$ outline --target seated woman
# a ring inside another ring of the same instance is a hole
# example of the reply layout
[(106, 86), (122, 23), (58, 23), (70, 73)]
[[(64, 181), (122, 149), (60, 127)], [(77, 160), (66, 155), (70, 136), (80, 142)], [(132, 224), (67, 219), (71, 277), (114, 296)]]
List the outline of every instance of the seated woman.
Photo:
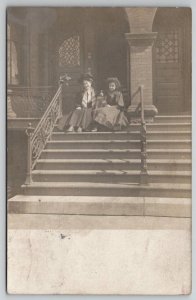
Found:
[(120, 90), (120, 83), (118, 79), (116, 78), (108, 78), (107, 81), (108, 86), (108, 90), (106, 92), (105, 99), (105, 103), (104, 107), (99, 108), (95, 109), (94, 114), (94, 121), (100, 124), (113, 130), (120, 130), (124, 127), (128, 126), (129, 122), (124, 114), (124, 105), (123, 96)]
[(94, 90), (92, 86), (93, 78), (91, 74), (84, 74), (80, 80), (83, 84), (83, 88), (82, 92), (77, 95), (76, 104), (76, 108), (67, 115), (62, 117), (59, 122), (58, 127), (61, 130), (68, 126), (67, 132), (72, 132), (76, 129), (78, 133), (79, 132), (85, 131), (89, 127), (93, 120), (92, 117), (92, 110), (95, 105), (95, 103), (96, 99)]

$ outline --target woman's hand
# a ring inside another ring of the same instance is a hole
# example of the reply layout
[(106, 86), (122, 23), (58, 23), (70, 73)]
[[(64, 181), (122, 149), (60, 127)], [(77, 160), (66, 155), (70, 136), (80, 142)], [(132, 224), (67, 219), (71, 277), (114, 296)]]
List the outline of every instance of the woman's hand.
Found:
[(75, 109), (80, 110), (81, 110), (81, 107), (79, 106)]

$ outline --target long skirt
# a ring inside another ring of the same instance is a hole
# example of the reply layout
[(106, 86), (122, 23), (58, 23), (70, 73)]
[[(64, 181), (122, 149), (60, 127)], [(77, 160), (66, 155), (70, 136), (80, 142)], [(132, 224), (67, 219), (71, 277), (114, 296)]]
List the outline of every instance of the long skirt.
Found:
[(92, 108), (82, 108), (80, 109), (76, 109), (68, 114), (63, 116), (59, 121), (58, 127), (61, 131), (62, 130), (67, 126), (80, 127), (85, 130), (86, 129), (87, 129), (92, 122), (93, 121), (92, 116)]
[(116, 106), (112, 106), (108, 107), (105, 107), (99, 108), (94, 111), (94, 121), (96, 121), (98, 123), (111, 129), (117, 130), (121, 130), (124, 127), (128, 126), (129, 123), (125, 115), (124, 116), (124, 112), (120, 111)]

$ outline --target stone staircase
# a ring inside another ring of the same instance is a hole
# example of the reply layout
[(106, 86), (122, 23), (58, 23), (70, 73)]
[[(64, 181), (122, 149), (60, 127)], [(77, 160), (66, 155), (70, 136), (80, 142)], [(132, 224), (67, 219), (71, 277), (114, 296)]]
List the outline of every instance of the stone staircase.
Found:
[[(77, 213), (108, 214), (135, 214), (140, 204), (142, 211), (138, 214), (143, 214), (148, 199), (152, 205), (158, 202), (162, 205), (169, 202), (176, 207), (177, 203), (190, 203), (191, 193), (191, 116), (156, 116), (154, 123), (147, 124), (147, 162), (149, 177), (149, 185), (140, 185), (140, 167), (141, 163), (140, 156), (140, 124), (131, 124), (127, 132), (66, 133), (60, 132), (55, 128), (51, 137), (37, 162), (33, 175), (33, 183), (27, 186), (23, 184), (23, 203), (27, 203), (31, 198), (33, 211), (40, 212)], [(79, 208), (82, 200), (89, 208)], [(16, 204), (12, 203), (11, 210), (16, 209), (18, 199)], [(60, 211), (56, 208), (60, 202)], [(114, 204), (118, 206), (117, 213)], [(50, 204), (47, 209), (48, 200)]]
[(168, 117), (160, 116), (156, 118), (154, 124), (147, 124), (147, 144), (149, 181), (149, 185), (145, 186), (139, 186), (140, 176), (140, 143), (139, 124), (131, 124), (128, 132), (64, 133), (54, 130), (50, 141), (48, 142), (37, 163), (36, 168), (33, 172), (33, 185), (23, 187), (25, 194), (32, 195), (103, 196), (148, 196), (179, 197), (190, 197), (191, 193), (191, 121), (190, 117), (185, 116), (175, 117)]

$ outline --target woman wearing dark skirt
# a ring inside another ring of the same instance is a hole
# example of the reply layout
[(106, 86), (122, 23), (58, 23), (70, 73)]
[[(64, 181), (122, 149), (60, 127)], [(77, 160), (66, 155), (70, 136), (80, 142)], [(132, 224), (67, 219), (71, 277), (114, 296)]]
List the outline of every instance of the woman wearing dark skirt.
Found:
[(67, 115), (62, 117), (59, 122), (58, 127), (61, 131), (62, 130), (67, 127), (68, 127), (67, 131), (70, 132), (77, 130), (77, 132), (81, 132), (87, 130), (92, 122), (93, 121), (92, 116), (92, 109), (94, 108), (96, 100), (95, 94), (94, 90), (92, 86), (93, 79), (92, 75), (88, 74), (84, 74), (81, 79), (81, 80), (83, 84), (83, 88), (82, 92), (77, 95), (76, 103), (76, 108)]
[(116, 78), (109, 78), (107, 79), (108, 89), (105, 96), (105, 103), (104, 107), (99, 108), (95, 109), (94, 114), (94, 121), (101, 125), (102, 125), (113, 130), (120, 130), (123, 128), (127, 127), (129, 123), (124, 113), (124, 105), (123, 96), (120, 90), (120, 83), (118, 79)]

